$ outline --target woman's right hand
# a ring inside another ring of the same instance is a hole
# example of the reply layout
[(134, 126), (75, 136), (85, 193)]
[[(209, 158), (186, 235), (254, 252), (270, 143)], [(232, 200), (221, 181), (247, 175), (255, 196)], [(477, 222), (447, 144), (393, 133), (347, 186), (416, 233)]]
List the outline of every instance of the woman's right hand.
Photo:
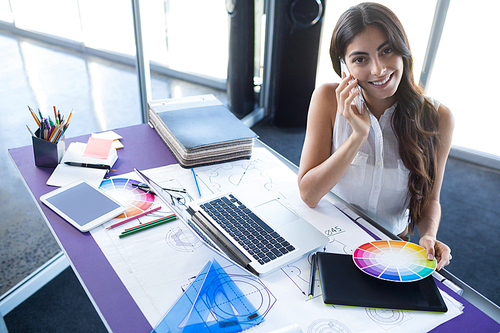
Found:
[(352, 91), (356, 86), (358, 82), (356, 78), (353, 80), (351, 75), (345, 76), (345, 73), (342, 73), (343, 79), (336, 89), (337, 109), (340, 114), (348, 121), (352, 128), (354, 133), (366, 138), (370, 130), (370, 117), (367, 110), (358, 110), (356, 106), (352, 105), (353, 99), (360, 94), (359, 88)]

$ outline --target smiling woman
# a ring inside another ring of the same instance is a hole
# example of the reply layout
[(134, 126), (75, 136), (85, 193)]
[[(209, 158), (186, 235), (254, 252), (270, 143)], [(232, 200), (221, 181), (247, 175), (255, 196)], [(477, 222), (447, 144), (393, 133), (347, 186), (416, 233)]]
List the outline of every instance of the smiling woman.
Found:
[[(302, 199), (311, 207), (315, 207), (321, 198), (331, 190), (348, 202), (361, 208), (376, 221), (394, 234), (406, 237), (417, 227), (420, 235), (420, 243), (427, 251), (427, 258), (438, 258), (438, 269), (448, 264), (451, 257), (451, 249), (436, 239), (441, 213), (439, 197), (453, 130), (453, 118), (448, 108), (436, 101), (426, 97), (415, 83), (412, 70), (413, 60), (405, 31), (396, 15), (385, 6), (373, 3), (362, 3), (349, 9), (341, 15), (333, 32), (330, 49), (330, 56), (334, 69), (342, 79), (341, 83), (327, 83), (316, 89), (311, 100), (306, 134), (299, 170), (299, 186)], [(359, 110), (351, 103), (359, 93), (363, 94), (367, 111)], [(341, 59), (349, 67), (350, 75), (341, 74)], [(362, 92), (355, 88), (358, 83)]]
[(402, 56), (394, 52), (391, 47), (385, 33), (377, 27), (372, 26), (368, 26), (365, 30), (354, 37), (346, 49), (345, 62), (353, 77), (357, 79), (359, 84), (363, 89), (363, 95), (368, 105), (371, 105), (370, 110), (378, 119), (388, 107), (395, 103), (396, 99), (395, 94), (400, 82), (403, 71), (403, 63)]

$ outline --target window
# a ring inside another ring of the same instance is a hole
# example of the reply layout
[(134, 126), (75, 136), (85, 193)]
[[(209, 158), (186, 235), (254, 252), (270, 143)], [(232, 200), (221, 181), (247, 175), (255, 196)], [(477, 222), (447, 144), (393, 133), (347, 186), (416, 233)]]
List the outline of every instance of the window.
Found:
[(13, 23), (13, 16), (11, 11), (10, 4), (9, 0), (0, 0), (0, 21), (4, 21), (9, 23)]
[(202, 0), (150, 0), (141, 2), (141, 17), (145, 50), (149, 59), (177, 71), (193, 73), (226, 80), (227, 74), (228, 50), (228, 15), (224, 0), (214, 0), (210, 1)]
[(47, 0), (43, 1), (21, 0), (11, 0), (9, 1), (12, 12), (13, 21), (17, 28), (39, 32), (78, 41), (82, 41), (78, 4), (76, 0), (67, 1), (63, 0)]
[(135, 45), (132, 6), (130, 1), (114, 0), (107, 0), (103, 1), (97, 0), (87, 0), (83, 1), (78, 1), (81, 25), (82, 40), (86, 46), (95, 49), (104, 50), (126, 55), (135, 56)]
[(473, 3), (451, 1), (432, 73), (428, 85), (428, 93), (450, 108), (455, 118), (455, 126), (453, 144), (459, 146), (495, 155), (500, 157), (500, 137), (498, 133), (498, 125), (500, 121), (500, 106), (494, 97), (500, 74), (500, 68), (494, 60), (500, 49), (496, 40), (497, 20), (500, 3), (492, 1), (481, 0)]

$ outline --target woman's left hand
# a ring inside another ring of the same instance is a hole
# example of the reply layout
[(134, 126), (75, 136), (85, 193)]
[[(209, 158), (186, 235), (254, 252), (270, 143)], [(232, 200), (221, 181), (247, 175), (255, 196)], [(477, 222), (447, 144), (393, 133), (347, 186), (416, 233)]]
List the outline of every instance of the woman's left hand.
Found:
[(437, 265), (436, 270), (439, 270), (450, 263), (451, 258), (452, 260), (451, 249), (447, 245), (441, 242), (436, 239), (429, 236), (425, 236), (420, 238), (419, 244), (426, 249), (427, 259), (431, 260), (435, 257), (437, 261)]

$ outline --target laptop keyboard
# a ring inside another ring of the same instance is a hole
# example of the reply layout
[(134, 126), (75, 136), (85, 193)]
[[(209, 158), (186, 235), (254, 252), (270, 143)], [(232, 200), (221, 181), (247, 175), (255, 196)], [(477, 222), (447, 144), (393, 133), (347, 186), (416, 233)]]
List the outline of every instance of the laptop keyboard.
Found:
[(236, 241), (255, 259), (262, 265), (278, 258), (296, 249), (286, 240), (237, 199), (234, 195), (230, 194), (201, 205), (199, 206), (207, 213)]

